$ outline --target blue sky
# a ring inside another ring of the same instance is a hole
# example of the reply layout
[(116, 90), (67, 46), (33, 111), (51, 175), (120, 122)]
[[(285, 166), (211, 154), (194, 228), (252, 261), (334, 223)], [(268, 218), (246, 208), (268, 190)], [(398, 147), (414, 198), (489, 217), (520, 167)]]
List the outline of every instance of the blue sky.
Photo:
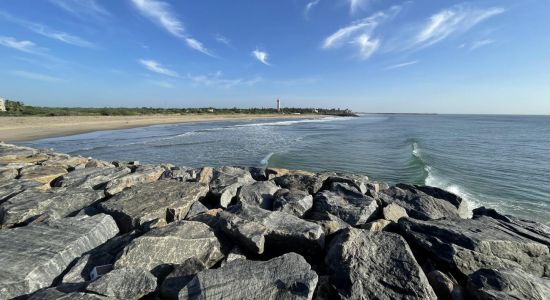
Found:
[(273, 106), (278, 96), (284, 105), (299, 107), (338, 107), (371, 112), (504, 113), (531, 114), (550, 114), (550, 2), (545, 0), (458, 1), (316, 0), (207, 0), (195, 1), (141, 0), (0, 0), (0, 96), (20, 100), (32, 105), (59, 106), (259, 107)]

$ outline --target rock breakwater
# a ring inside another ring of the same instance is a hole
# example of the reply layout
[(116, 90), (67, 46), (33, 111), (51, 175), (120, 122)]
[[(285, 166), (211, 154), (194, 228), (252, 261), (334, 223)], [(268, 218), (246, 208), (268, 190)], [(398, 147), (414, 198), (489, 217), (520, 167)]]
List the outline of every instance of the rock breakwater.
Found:
[(0, 143), (0, 295), (0, 300), (7, 299), (550, 299), (550, 228), (544, 225), (502, 214), (484, 207), (468, 212), (466, 203), (460, 197), (434, 187), (400, 184), (393, 186), (354, 174), (243, 167), (189, 168), (170, 165), (148, 165), (137, 162), (111, 162)]

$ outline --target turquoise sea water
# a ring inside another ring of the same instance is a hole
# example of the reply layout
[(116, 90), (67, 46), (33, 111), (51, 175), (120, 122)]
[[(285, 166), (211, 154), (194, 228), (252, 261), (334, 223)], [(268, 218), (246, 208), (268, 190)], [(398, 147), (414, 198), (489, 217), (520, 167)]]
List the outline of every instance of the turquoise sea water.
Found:
[(483, 205), (517, 216), (550, 224), (550, 117), (542, 116), (425, 115), (364, 115), (357, 118), (331, 118), (320, 120), (292, 120), (242, 121), (163, 125), (121, 130), (105, 131), (20, 143), (39, 148), (53, 148), (57, 151), (109, 160), (138, 160), (144, 163), (170, 163), (187, 166), (224, 165), (269, 166), (317, 171), (324, 170), (342, 171), (367, 174), (370, 178), (392, 183), (403, 182), (438, 186), (460, 195), (469, 201), (472, 207)]

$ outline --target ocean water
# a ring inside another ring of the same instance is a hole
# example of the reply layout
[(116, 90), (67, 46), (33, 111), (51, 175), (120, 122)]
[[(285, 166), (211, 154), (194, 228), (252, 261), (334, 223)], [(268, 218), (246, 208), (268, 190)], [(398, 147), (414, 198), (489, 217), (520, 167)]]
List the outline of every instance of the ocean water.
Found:
[(230, 165), (278, 167), (316, 171), (326, 170), (362, 173), (373, 179), (396, 183), (401, 182), (437, 186), (462, 196), (474, 207), (483, 205), (513, 215), (550, 224), (550, 117), (542, 116), (429, 115), (364, 115), (356, 118), (328, 118), (320, 120), (292, 120), (240, 121), (163, 125), (121, 130), (105, 131), (19, 143), (40, 148), (53, 148), (57, 151), (109, 160), (138, 160), (144, 163), (169, 163), (192, 167)]

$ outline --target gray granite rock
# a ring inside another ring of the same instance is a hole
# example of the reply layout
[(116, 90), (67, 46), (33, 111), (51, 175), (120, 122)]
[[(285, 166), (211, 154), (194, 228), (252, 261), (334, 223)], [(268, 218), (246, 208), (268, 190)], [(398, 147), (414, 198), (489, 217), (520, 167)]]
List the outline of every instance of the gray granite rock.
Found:
[(369, 180), (368, 176), (345, 173), (322, 173), (320, 174), (326, 176), (323, 187), (325, 189), (330, 189), (330, 186), (335, 183), (342, 183), (350, 186), (354, 188), (362, 194), (366, 193), (369, 186)]
[(405, 294), (407, 299), (437, 299), (425, 275), (415, 259), (409, 247), (403, 238), (396, 234), (384, 232), (370, 233), (359, 229), (349, 228), (341, 231), (331, 242), (325, 259), (331, 279), (331, 283), (336, 287), (341, 298), (346, 299), (401, 299)]
[(498, 270), (494, 269), (480, 269), (470, 275), (467, 287), (468, 291), (475, 299), (492, 300), (515, 299), (530, 299), (545, 300), (550, 299), (550, 279), (546, 277), (541, 278), (517, 269)]
[(367, 222), (374, 217), (378, 207), (377, 203), (374, 199), (348, 187), (348, 185), (340, 183), (332, 184), (331, 190), (326, 190), (316, 194), (313, 201), (313, 211), (322, 213), (326, 212), (336, 216), (353, 226), (359, 226)]
[(396, 225), (395, 224), (388, 220), (384, 219), (380, 219), (378, 220), (372, 221), (365, 224), (360, 226), (360, 228), (370, 232), (376, 232), (385, 231), (385, 230), (390, 228), (392, 224)]
[(76, 218), (66, 218), (59, 220), (51, 221), (46, 224), (41, 224), (0, 231), (0, 264), (2, 268), (0, 275), (0, 299), (8, 299), (31, 293), (48, 286), (68, 267), (71, 262), (86, 252), (100, 245), (117, 234), (118, 229), (113, 219), (107, 215), (101, 214), (92, 217)]
[(210, 267), (222, 259), (221, 244), (210, 227), (203, 223), (190, 221), (179, 221), (160, 228), (156, 228), (133, 240), (124, 248), (120, 256), (113, 267), (118, 268), (140, 268), (153, 271), (157, 268), (163, 268), (169, 265), (180, 264), (191, 258), (195, 258), (202, 262), (205, 266)]
[(57, 178), (67, 173), (67, 171), (64, 167), (56, 166), (46, 166), (36, 165), (34, 166), (30, 166), (22, 168), (19, 173), (20, 174), (19, 179), (26, 180), (33, 180), (43, 184), (48, 184)]
[(274, 194), (273, 209), (275, 211), (279, 211), (287, 213), (294, 215), (298, 217), (302, 217), (312, 208), (313, 204), (313, 196), (306, 192), (301, 190), (291, 189), (293, 190), (284, 189), (280, 189)]
[(196, 181), (198, 175), (196, 169), (185, 167), (173, 167), (168, 169), (163, 173), (162, 178), (165, 179), (171, 179), (181, 181)]
[(166, 224), (178, 220), (184, 219), (192, 205), (207, 194), (209, 188), (196, 182), (181, 182), (173, 180), (160, 180), (150, 183), (142, 184), (123, 191), (104, 202), (99, 205), (102, 210), (107, 213), (113, 215), (120, 227), (122, 232), (126, 232), (152, 222), (154, 223), (159, 222)]
[(63, 275), (62, 283), (67, 284), (78, 283), (82, 283), (91, 280), (90, 275), (91, 270), (96, 266), (110, 264), (115, 258), (108, 253), (104, 252), (97, 252), (93, 253), (88, 253), (79, 258), (76, 262), (64, 276)]
[(251, 205), (255, 205), (260, 207), (264, 209), (271, 210), (273, 205), (274, 195), (279, 189), (279, 187), (273, 183), (269, 181), (260, 181), (249, 184), (245, 184), (239, 189), (238, 196), (239, 201)]
[(179, 299), (211, 299), (215, 298), (232, 299), (312, 299), (318, 279), (317, 275), (303, 257), (294, 253), (290, 253), (266, 261), (235, 260), (218, 269), (200, 271), (179, 293)]
[(173, 269), (167, 277), (163, 281), (160, 289), (160, 293), (163, 299), (170, 299), (168, 300), (178, 299), (178, 294), (189, 281), (199, 272), (208, 268), (202, 262), (195, 258), (190, 258), (183, 262), (182, 264), (174, 265)]
[(79, 165), (84, 165), (90, 160), (84, 157), (78, 156), (70, 156), (66, 154), (56, 154), (54, 155), (50, 155), (49, 159), (41, 163), (42, 166), (55, 166), (60, 167), (66, 169), (73, 169)]
[(313, 222), (321, 226), (326, 236), (332, 235), (342, 229), (351, 227), (351, 225), (345, 222), (341, 219), (329, 213), (313, 212), (308, 214), (308, 218)]
[(185, 218), (186, 220), (190, 220), (200, 214), (202, 214), (208, 211), (208, 208), (203, 204), (199, 201), (195, 201), (191, 206)]
[(443, 299), (460, 300), (464, 299), (464, 293), (462, 287), (458, 284), (456, 280), (450, 276), (438, 270), (434, 270), (427, 274), (428, 279), (430, 284), (434, 290), (439, 299)]
[[(386, 205), (396, 203), (405, 209), (410, 217), (422, 220), (426, 220), (444, 218), (463, 218), (467, 217), (466, 203), (460, 198), (449, 193), (443, 194), (444, 191), (435, 188), (425, 187), (417, 187), (410, 185), (401, 184), (382, 191), (379, 195), (382, 202)], [(445, 198), (437, 198), (433, 196), (441, 196), (445, 194)], [(423, 190), (430, 192), (431, 194), (426, 194)]]
[(400, 218), (404, 217), (408, 217), (407, 213), (405, 209), (399, 205), (395, 203), (390, 203), (390, 204), (384, 207), (382, 211), (382, 212), (384, 219), (397, 223)]
[(106, 194), (110, 195), (114, 195), (118, 193), (127, 188), (140, 184), (148, 183), (156, 181), (161, 177), (165, 170), (164, 168), (160, 167), (143, 166), (139, 166), (134, 172), (114, 179), (107, 183), (106, 188)]
[(54, 288), (49, 288), (40, 291), (32, 295), (28, 300), (116, 300), (116, 298), (108, 297), (103, 296), (90, 293), (78, 292), (70, 292), (66, 293), (58, 290)]
[(89, 167), (86, 168), (75, 170), (64, 175), (55, 181), (53, 185), (57, 187), (71, 187), (92, 188), (94, 189), (103, 187), (107, 182), (130, 173), (130, 169), (126, 167), (95, 168)]
[(4, 202), (10, 198), (28, 189), (42, 189), (43, 185), (37, 182), (32, 181), (10, 179), (1, 181), (0, 182), (0, 204)]
[(58, 219), (69, 216), (70, 214), (75, 213), (81, 209), (93, 204), (104, 197), (103, 191), (95, 191), (87, 189), (61, 189), (53, 191), (42, 191), (30, 189), (20, 193), (3, 202), (0, 206), (0, 225), (3, 227), (8, 227), (16, 224), (28, 222), (37, 218), (46, 219)]
[(212, 194), (220, 199), (220, 206), (226, 207), (230, 204), (232, 199), (236, 196), (239, 188), (243, 185), (253, 183), (254, 180), (249, 172), (245, 169), (234, 167), (222, 167), (213, 169), (212, 176), (210, 183), (210, 191)]
[(114, 270), (104, 275), (95, 281), (91, 282), (87, 287), (85, 291), (104, 296), (111, 297), (118, 299), (133, 300), (141, 299), (142, 297), (154, 292), (157, 286), (157, 278), (147, 270), (130, 268), (123, 268)]
[(325, 176), (315, 175), (314, 176), (301, 174), (294, 174), (290, 175), (286, 175), (274, 178), (274, 182), (279, 186), (286, 189), (291, 190), (300, 190), (305, 191), (311, 194), (317, 193), (322, 187), (323, 183), (326, 178)]
[(314, 223), (303, 220), (295, 216), (281, 212), (273, 212), (265, 210), (255, 206), (251, 206), (244, 204), (232, 205), (226, 210), (219, 213), (219, 216), (222, 222), (222, 231), (232, 238), (243, 248), (253, 253), (259, 254), (263, 253), (266, 249), (276, 252), (296, 252), (307, 255), (313, 253), (317, 253), (323, 249), (325, 236), (321, 226)]
[(19, 170), (18, 168), (8, 167), (0, 167), (0, 181), (4, 181), (16, 178), (19, 174)]
[(453, 268), (465, 275), (469, 275), (482, 268), (494, 268), (498, 269), (513, 268), (518, 268), (539, 277), (550, 276), (550, 254), (548, 245), (539, 242), (548, 238), (521, 226), (501, 220), (485, 216), (480, 216), (473, 219), (446, 219), (423, 221), (410, 218), (400, 218), (399, 224), (404, 236), (411, 242), (415, 244), (425, 251), (427, 256)]

